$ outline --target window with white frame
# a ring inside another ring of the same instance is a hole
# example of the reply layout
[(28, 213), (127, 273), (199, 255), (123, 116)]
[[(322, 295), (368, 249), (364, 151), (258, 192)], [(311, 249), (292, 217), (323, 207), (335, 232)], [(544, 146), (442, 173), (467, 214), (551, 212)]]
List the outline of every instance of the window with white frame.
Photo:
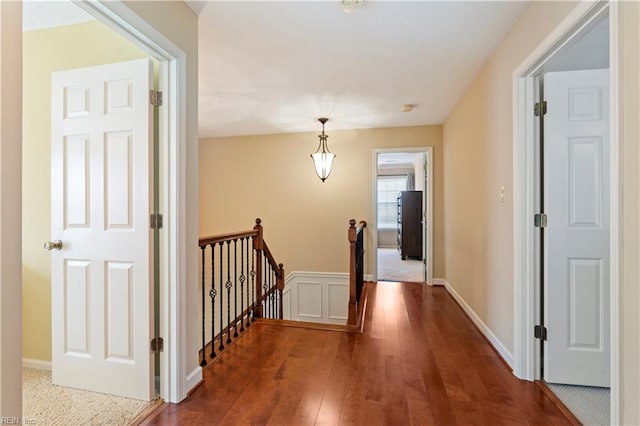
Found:
[(407, 175), (385, 175), (383, 176), (378, 176), (377, 185), (377, 204), (378, 216), (377, 221), (378, 229), (397, 229), (397, 199), (400, 192), (407, 190)]

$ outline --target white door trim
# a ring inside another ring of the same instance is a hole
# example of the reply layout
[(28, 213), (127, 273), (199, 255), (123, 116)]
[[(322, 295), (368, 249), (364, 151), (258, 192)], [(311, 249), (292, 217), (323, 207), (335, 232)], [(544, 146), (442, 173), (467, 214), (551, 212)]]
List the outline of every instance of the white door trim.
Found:
[(373, 202), (372, 207), (371, 221), (367, 226), (371, 228), (372, 251), (375, 253), (371, 256), (372, 265), (371, 274), (376, 282), (378, 278), (377, 271), (377, 249), (378, 245), (377, 212), (377, 181), (378, 177), (377, 156), (380, 153), (399, 153), (412, 152), (423, 153), (426, 155), (427, 173), (427, 186), (426, 190), (427, 194), (424, 200), (426, 206), (422, 207), (426, 209), (427, 215), (427, 232), (424, 236), (426, 247), (427, 274), (426, 281), (428, 285), (433, 285), (433, 177), (433, 146), (427, 146), (423, 147), (399, 148), (373, 149), (373, 168), (372, 197)]
[(186, 182), (186, 155), (185, 148), (187, 144), (186, 129), (186, 54), (148, 23), (125, 5), (123, 1), (101, 0), (96, 2), (88, 0), (74, 0), (75, 4), (87, 11), (103, 23), (122, 35), (159, 61), (159, 88), (164, 94), (164, 104), (160, 111), (159, 207), (165, 217), (165, 223), (160, 238), (160, 330), (165, 342), (165, 348), (160, 357), (161, 396), (165, 401), (177, 403), (186, 397), (188, 389), (187, 383), (186, 340), (186, 300), (185, 287), (179, 278), (186, 276), (186, 239), (178, 236), (186, 234), (186, 216), (187, 210), (185, 194)]
[(621, 90), (618, 76), (619, 72), (617, 2), (580, 2), (513, 73), (513, 110), (514, 136), (513, 140), (514, 220), (514, 239), (513, 243), (514, 257), (514, 374), (522, 379), (531, 380), (539, 379), (538, 357), (539, 347), (532, 334), (536, 318), (535, 242), (533, 220), (535, 210), (534, 199), (535, 169), (533, 104), (534, 100), (533, 80), (536, 73), (549, 58), (573, 38), (580, 30), (600, 13), (609, 7), (611, 96), (610, 101), (611, 134), (610, 139), (610, 212), (611, 216), (610, 267), (610, 299), (611, 325), (610, 335), (611, 355), (611, 408), (610, 417), (612, 424), (617, 424), (620, 418), (618, 357), (619, 353), (619, 323), (617, 319), (619, 286), (618, 280), (619, 258), (618, 248), (619, 240), (619, 199), (618, 194), (620, 187), (617, 171), (620, 170), (618, 128), (619, 124), (618, 101)]

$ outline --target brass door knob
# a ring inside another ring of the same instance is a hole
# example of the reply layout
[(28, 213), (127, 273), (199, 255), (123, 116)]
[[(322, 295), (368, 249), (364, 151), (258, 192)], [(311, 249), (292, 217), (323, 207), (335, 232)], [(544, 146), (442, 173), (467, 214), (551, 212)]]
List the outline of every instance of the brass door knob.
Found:
[(62, 242), (60, 240), (57, 240), (53, 241), (49, 241), (44, 243), (44, 247), (45, 249), (50, 251), (55, 249), (56, 250), (61, 250), (62, 246)]

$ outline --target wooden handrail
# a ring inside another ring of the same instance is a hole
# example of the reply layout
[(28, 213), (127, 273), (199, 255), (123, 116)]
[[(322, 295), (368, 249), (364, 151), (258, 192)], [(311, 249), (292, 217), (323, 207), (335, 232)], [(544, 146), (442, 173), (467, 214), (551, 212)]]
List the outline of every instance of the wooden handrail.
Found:
[(199, 246), (209, 245), (209, 244), (222, 242), (227, 241), (231, 241), (235, 239), (258, 236), (256, 230), (249, 230), (247, 231), (243, 231), (231, 233), (217, 235), (205, 237), (199, 239)]
[(349, 220), (348, 238), (350, 245), (350, 261), (349, 284), (349, 301), (347, 325), (356, 325), (357, 319), (357, 310), (361, 295), (363, 283), (363, 267), (362, 263), (364, 251), (363, 238), (363, 231), (367, 225), (367, 221), (361, 220), (356, 228), (356, 219)]
[(263, 239), (263, 251), (270, 265), (271, 265), (274, 270), (278, 271), (279, 267), (279, 265), (275, 260), (275, 259), (267, 245)]

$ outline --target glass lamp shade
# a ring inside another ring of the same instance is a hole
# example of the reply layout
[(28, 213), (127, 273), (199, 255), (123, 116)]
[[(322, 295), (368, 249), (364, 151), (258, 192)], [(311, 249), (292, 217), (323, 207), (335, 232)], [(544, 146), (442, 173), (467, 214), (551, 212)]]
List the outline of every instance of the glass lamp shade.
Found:
[(315, 152), (317, 153), (311, 154), (314, 164), (317, 175), (323, 182), (328, 178), (331, 172), (333, 162), (335, 158), (335, 154), (328, 152)]

